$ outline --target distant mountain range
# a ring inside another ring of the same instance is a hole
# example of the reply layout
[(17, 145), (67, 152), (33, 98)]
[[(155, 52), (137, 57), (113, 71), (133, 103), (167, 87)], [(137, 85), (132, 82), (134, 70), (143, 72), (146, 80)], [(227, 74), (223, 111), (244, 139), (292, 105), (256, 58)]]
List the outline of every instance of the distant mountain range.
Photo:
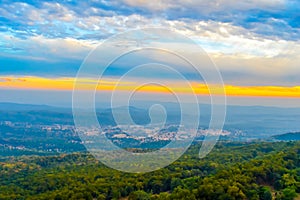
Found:
[[(236, 132), (241, 133), (248, 138), (266, 138), (275, 135), (279, 135), (284, 133), (299, 132), (300, 130), (300, 108), (282, 108), (274, 107), (252, 106), (235, 106), (229, 105), (227, 108), (224, 130), (234, 133)], [(25, 122), (40, 124), (73, 124), (72, 108), (64, 108), (45, 105), (36, 105), (9, 103), (0, 103), (0, 121)], [(115, 125), (114, 117), (113, 114), (121, 114), (127, 112), (127, 107), (134, 122), (141, 125), (146, 124), (150, 122), (149, 109), (153, 104), (160, 104), (164, 107), (167, 114), (167, 123), (179, 124), (180, 120), (180, 106), (178, 103), (168, 102), (144, 102), (134, 102), (128, 107), (122, 106), (115, 108), (113, 113), (111, 108), (104, 108), (99, 105), (96, 105), (97, 109), (96, 109), (99, 122), (102, 125)], [(210, 112), (211, 110), (210, 105), (204, 104), (199, 105), (200, 111), (200, 128), (208, 128), (211, 116)], [(150, 117), (162, 115), (159, 112)], [(193, 115), (189, 117), (193, 120)], [(217, 105), (215, 109), (219, 108)]]
[(0, 105), (0, 110), (5, 111), (22, 111), (39, 110), (51, 110), (55, 108), (55, 107), (50, 106), (46, 105), (40, 105), (24, 104), (13, 103), (5, 102), (1, 102)]
[(272, 136), (272, 138), (277, 140), (284, 141), (295, 141), (300, 140), (300, 132), (291, 132), (293, 133), (289, 133), (278, 135)]
[[(44, 105), (35, 105), (8, 103), (0, 103), (0, 155), (14, 155), (18, 154), (22, 155), (27, 154), (45, 153), (70, 152), (85, 150), (74, 128), (73, 114), (71, 108), (63, 108)], [(219, 138), (220, 140), (229, 141), (252, 141), (258, 139), (266, 141), (272, 141), (276, 140), (285, 141), (300, 140), (300, 109), (278, 108), (254, 106), (249, 107), (241, 106), (228, 106), (226, 119), (224, 129), (228, 134)], [(109, 128), (116, 125), (113, 113), (122, 117), (129, 112), (133, 121), (137, 124), (142, 125), (146, 125), (150, 122), (152, 118), (159, 117), (162, 113), (157, 113), (149, 115), (149, 106), (139, 104), (135, 104), (128, 107), (122, 106), (113, 109), (109, 108), (96, 109), (99, 124), (105, 128)], [(111, 134), (107, 136), (115, 143), (124, 148), (132, 147), (155, 148), (163, 146), (170, 141), (159, 140), (142, 142), (133, 138), (125, 137), (117, 137), (121, 135)], [(167, 114), (167, 125), (171, 124), (178, 125), (180, 121), (180, 110), (177, 104), (165, 102), (161, 104), (163, 105)], [(210, 117), (210, 105), (200, 105), (200, 110), (201, 114), (200, 121), (200, 128), (204, 130), (208, 128)], [(202, 141), (204, 136), (202, 135), (195, 139)], [(127, 136), (132, 133), (129, 132), (124, 134)], [(12, 153), (10, 149), (14, 149)], [(149, 101), (149, 105), (152, 105)]]

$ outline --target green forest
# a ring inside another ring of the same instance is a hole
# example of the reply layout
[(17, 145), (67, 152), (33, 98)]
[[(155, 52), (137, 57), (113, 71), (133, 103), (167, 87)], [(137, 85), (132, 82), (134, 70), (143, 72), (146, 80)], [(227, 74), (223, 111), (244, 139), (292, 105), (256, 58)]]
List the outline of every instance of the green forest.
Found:
[(121, 172), (108, 168), (95, 159), (88, 153), (76, 153), (51, 156), (34, 156), (0, 157), (0, 199), (92, 199), (114, 199), (143, 200), (153, 199), (170, 200), (176, 199), (231, 200), (243, 199), (256, 200), (288, 200), (297, 199), (300, 188), (300, 142), (273, 142), (239, 143), (220, 142), (207, 157), (199, 160), (198, 153), (201, 143), (193, 144), (187, 152), (178, 160), (172, 164), (162, 169), (149, 173), (134, 174)]

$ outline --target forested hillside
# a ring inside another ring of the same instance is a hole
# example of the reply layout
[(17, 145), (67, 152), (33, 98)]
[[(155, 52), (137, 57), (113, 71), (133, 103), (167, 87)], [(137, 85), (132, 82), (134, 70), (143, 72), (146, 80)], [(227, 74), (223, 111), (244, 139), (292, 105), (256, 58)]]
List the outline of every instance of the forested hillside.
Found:
[(278, 135), (273, 136), (273, 138), (278, 140), (285, 141), (295, 141), (300, 140), (300, 132), (291, 132), (293, 133), (289, 133)]
[(141, 174), (133, 174), (123, 173), (106, 167), (89, 155), (82, 153), (43, 157), (44, 156), (26, 157), (2, 158), (0, 165), (1, 174), (0, 181), (0, 199), (205, 199), (209, 200), (222, 199), (261, 199), (265, 200), (272, 199), (294, 199), (300, 191), (300, 142), (280, 142), (276, 143), (261, 143), (253, 144), (227, 143), (219, 144), (205, 159), (198, 159), (199, 144), (193, 145), (185, 155), (179, 160), (167, 167), (151, 173)]

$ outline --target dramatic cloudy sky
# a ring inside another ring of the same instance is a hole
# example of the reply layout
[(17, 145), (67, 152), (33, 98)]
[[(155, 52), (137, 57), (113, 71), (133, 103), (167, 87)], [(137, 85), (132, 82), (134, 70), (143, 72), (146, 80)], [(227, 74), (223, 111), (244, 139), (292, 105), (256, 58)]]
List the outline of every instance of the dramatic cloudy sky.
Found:
[[(270, 101), (277, 105), (284, 101), (299, 107), (300, 89), (300, 13), (300, 4), (298, 0), (247, 0), (243, 1), (227, 0), (163, 0), (154, 0), (150, 1), (136, 0), (104, 1), (106, 0), (78, 1), (67, 0), (63, 1), (9, 1), (3, 0), (0, 4), (0, 101), (29, 102), (31, 97), (30, 92), (38, 98), (40, 93), (41, 103), (50, 103), (43, 100), (52, 98), (45, 97), (45, 91), (49, 90), (52, 96), (59, 96), (64, 91), (69, 92), (72, 88), (73, 80), (83, 60), (93, 48), (106, 39), (118, 33), (138, 28), (153, 27), (159, 27), (166, 28), (191, 38), (205, 50), (219, 68), (225, 84), (225, 88), (234, 103), (243, 102), (251, 102), (255, 99), (256, 104), (268, 105)], [(110, 75), (109, 80), (114, 83), (114, 74), (119, 75), (117, 67)], [(205, 95), (206, 91), (198, 92)], [(63, 97), (68, 99), (70, 94)], [(239, 96), (235, 100), (232, 96)]]

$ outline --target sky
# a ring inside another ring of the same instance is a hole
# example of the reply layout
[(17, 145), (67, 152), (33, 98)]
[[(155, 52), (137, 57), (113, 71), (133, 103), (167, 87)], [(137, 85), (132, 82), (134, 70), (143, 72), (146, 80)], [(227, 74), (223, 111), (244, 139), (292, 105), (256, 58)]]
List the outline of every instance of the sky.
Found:
[[(62, 104), (66, 105), (70, 104), (75, 77), (83, 61), (93, 49), (116, 34), (132, 30), (151, 27), (168, 29), (191, 39), (205, 51), (218, 68), (222, 77), (229, 104), (264, 105), (300, 107), (300, 54), (300, 4), (298, 0), (249, 0), (245, 1), (223, 0), (163, 0), (155, 0), (149, 1), (137, 0), (103, 1), (105, 0), (79, 1), (66, 0), (62, 1), (12, 1), (2, 0), (0, 4), (0, 101), (8, 101), (22, 103)], [(180, 62), (175, 62), (169, 55), (149, 53), (138, 53), (115, 62), (101, 82), (102, 87), (97, 91), (109, 92), (114, 89), (125, 69), (144, 62), (159, 62), (180, 69), (184, 68)], [(168, 79), (172, 90), (178, 93), (188, 93), (192, 91), (198, 95), (200, 99), (209, 93), (203, 80), (187, 70), (183, 73), (191, 83), (192, 89), (182, 87), (182, 82), (173, 79), (166, 74), (158, 72), (133, 74), (130, 78), (123, 81), (118, 89), (122, 91), (129, 91), (138, 86), (141, 80), (148, 78), (157, 81)], [(167, 91), (156, 85), (148, 85), (139, 91), (159, 96)], [(90, 90), (90, 85), (98, 83), (91, 74), (81, 78), (81, 90)], [(220, 85), (215, 85), (214, 95), (218, 95)], [(113, 52), (113, 48), (107, 47), (107, 54)], [(178, 41), (177, 46), (183, 45)]]

